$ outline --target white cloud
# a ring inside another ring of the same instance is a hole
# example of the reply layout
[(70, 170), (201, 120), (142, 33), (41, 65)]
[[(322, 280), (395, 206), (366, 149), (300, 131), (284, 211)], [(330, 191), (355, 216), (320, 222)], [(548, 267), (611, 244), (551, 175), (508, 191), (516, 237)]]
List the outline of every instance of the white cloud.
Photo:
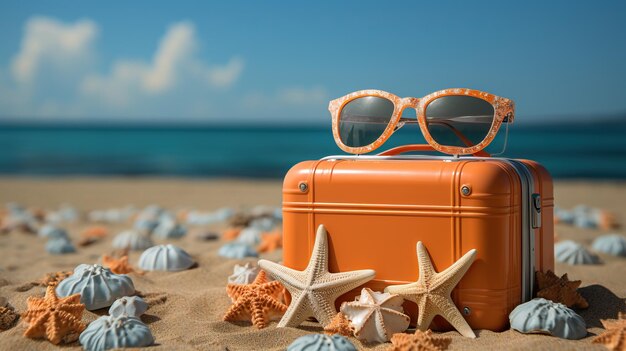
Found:
[(244, 63), (242, 59), (237, 57), (232, 58), (226, 65), (207, 65), (196, 56), (198, 45), (194, 26), (189, 22), (181, 22), (171, 26), (161, 40), (151, 62), (132, 61), (125, 59), (121, 59), (115, 62), (109, 75), (92, 74), (86, 77), (81, 87), (81, 91), (87, 95), (107, 99), (109, 103), (119, 106), (127, 106), (139, 97), (145, 96), (162, 95), (175, 90), (185, 89), (186, 85), (200, 84), (196, 89), (209, 88), (228, 88), (237, 81), (243, 71)]
[(19, 53), (14, 57), (11, 67), (11, 71), (15, 80), (20, 83), (26, 83), (33, 82), (46, 62), (50, 63), (58, 68), (70, 68), (82, 63), (91, 58), (92, 45), (98, 32), (98, 26), (91, 20), (81, 20), (73, 24), (66, 24), (50, 18), (36, 16), (27, 21)]

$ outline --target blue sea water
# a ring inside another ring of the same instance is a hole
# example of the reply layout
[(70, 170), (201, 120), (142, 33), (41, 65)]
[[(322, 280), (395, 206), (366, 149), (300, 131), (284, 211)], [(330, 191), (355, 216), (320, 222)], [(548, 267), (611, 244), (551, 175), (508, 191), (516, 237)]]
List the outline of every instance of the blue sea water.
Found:
[[(219, 177), (282, 178), (291, 166), (303, 160), (313, 159), (344, 153), (335, 145), (329, 126), (315, 127), (186, 127), (70, 126), (41, 127), (0, 125), (0, 175), (94, 175)], [(504, 157), (533, 159), (545, 165), (555, 178), (626, 179), (626, 123), (610, 124), (546, 125), (512, 125), (509, 131), (507, 148)], [(379, 151), (398, 145), (423, 142), (418, 129), (403, 127)], [(504, 138), (503, 131), (492, 149), (500, 149)]]

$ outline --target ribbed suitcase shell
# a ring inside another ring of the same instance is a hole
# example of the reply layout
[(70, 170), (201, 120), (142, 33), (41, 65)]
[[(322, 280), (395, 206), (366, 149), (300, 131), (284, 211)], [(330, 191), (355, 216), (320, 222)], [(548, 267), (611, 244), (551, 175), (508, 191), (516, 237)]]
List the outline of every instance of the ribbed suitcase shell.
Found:
[[(551, 177), (545, 168), (532, 161), (519, 160), (518, 164), (524, 164), (533, 178), (531, 193), (540, 194), (541, 212), (540, 227), (525, 231), (534, 245), (524, 244), (524, 218), (522, 208), (524, 204), (520, 175), (512, 164), (503, 159), (451, 158), (352, 157), (300, 162), (287, 173), (283, 186), (283, 259), (286, 266), (301, 270), (306, 267), (313, 245), (317, 225), (324, 224), (329, 234), (329, 270), (335, 272), (363, 269), (374, 269), (377, 277), (365, 285), (380, 292), (388, 285), (415, 282), (418, 277), (416, 242), (423, 241), (437, 271), (442, 271), (471, 249), (477, 249), (477, 256), (471, 267), (452, 293), (452, 298), (473, 329), (505, 330), (508, 325), (508, 315), (514, 307), (532, 297), (532, 291), (521, 291), (524, 284), (531, 290), (535, 270), (554, 270), (553, 239), (553, 193)], [(360, 287), (342, 296), (335, 305), (354, 299), (359, 293)], [(524, 273), (524, 255), (534, 258), (534, 271)], [(417, 308), (412, 302), (405, 302), (405, 308), (414, 322)], [(438, 316), (431, 327), (442, 330), (450, 327)], [(466, 196), (460, 191), (464, 185), (472, 191)], [(523, 284), (524, 274), (532, 280)]]

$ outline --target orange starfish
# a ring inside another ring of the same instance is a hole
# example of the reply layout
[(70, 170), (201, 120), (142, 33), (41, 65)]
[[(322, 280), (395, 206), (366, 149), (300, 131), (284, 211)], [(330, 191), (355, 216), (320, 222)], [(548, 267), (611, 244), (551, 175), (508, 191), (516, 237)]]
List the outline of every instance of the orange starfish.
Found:
[(275, 232), (264, 233), (262, 234), (261, 241), (257, 248), (257, 252), (272, 252), (277, 249), (282, 247), (282, 233), (279, 231), (273, 231)]
[(338, 334), (345, 336), (354, 336), (354, 329), (351, 325), (349, 321), (343, 312), (338, 312), (337, 314), (331, 321), (328, 325), (324, 327), (324, 332), (329, 335)]
[(141, 273), (135, 270), (128, 262), (128, 256), (124, 255), (119, 258), (115, 258), (107, 255), (103, 255), (102, 260), (103, 266), (109, 268), (113, 273), (118, 274), (127, 274), (133, 272)]
[(103, 226), (90, 226), (83, 230), (80, 234), (82, 238), (103, 238), (107, 236), (109, 232), (107, 228)]
[(581, 285), (581, 280), (573, 281), (569, 281), (566, 273), (560, 278), (551, 271), (549, 270), (545, 273), (540, 271), (536, 271), (536, 275), (538, 287), (537, 297), (545, 298), (552, 301), (561, 303), (569, 307), (582, 308), (586, 308), (589, 306), (587, 301), (577, 292), (577, 288)]
[(85, 305), (80, 302), (80, 294), (75, 294), (61, 299), (57, 297), (54, 286), (48, 286), (44, 297), (40, 298), (32, 296), (27, 299), (28, 310), (22, 314), (23, 320), (28, 323), (28, 327), (23, 335), (30, 338), (46, 338), (53, 344), (58, 344), (62, 341), (67, 342), (75, 341), (86, 326), (81, 320)]
[(451, 337), (444, 337), (434, 336), (431, 330), (424, 331), (416, 330), (415, 334), (395, 333), (391, 339), (392, 345), (386, 351), (434, 351), (445, 350), (451, 342)]
[(239, 235), (242, 229), (241, 227), (235, 227), (227, 229), (222, 233), (222, 239), (227, 241), (231, 241), (237, 238)]
[(44, 286), (54, 286), (58, 285), (61, 281), (70, 276), (73, 274), (73, 271), (57, 271), (59, 272), (48, 273), (42, 277), (38, 282), (37, 280), (37, 285)]
[(600, 320), (607, 331), (595, 337), (592, 341), (594, 343), (602, 344), (610, 350), (618, 351), (622, 351), (626, 350), (626, 313), (620, 312), (617, 319), (609, 320)]
[(277, 281), (268, 282), (265, 271), (261, 270), (252, 284), (227, 284), (227, 292), (233, 301), (233, 303), (222, 319), (225, 321), (232, 321), (250, 318), (253, 325), (259, 329), (266, 327), (271, 317), (283, 315), (288, 307), (277, 299), (278, 295), (283, 291), (283, 287), (281, 283)]

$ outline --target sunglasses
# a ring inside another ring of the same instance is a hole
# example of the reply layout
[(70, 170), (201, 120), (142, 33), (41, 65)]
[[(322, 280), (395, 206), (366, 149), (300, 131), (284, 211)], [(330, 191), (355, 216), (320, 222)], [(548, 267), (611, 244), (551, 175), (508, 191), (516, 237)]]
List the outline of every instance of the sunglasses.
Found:
[[(355, 92), (329, 102), (329, 110), (332, 116), (332, 126), (334, 138), (337, 144), (343, 151), (354, 154), (368, 153), (380, 147), (397, 130), (408, 123), (418, 123), (424, 137), (431, 147), (440, 152), (454, 155), (479, 154), (492, 142), (502, 123), (512, 123), (514, 119), (514, 101), (477, 90), (467, 89), (447, 89), (432, 93), (422, 98), (407, 97), (401, 98), (390, 93), (378, 90), (364, 90)], [(412, 108), (416, 110), (417, 119), (401, 117), (405, 108)]]

